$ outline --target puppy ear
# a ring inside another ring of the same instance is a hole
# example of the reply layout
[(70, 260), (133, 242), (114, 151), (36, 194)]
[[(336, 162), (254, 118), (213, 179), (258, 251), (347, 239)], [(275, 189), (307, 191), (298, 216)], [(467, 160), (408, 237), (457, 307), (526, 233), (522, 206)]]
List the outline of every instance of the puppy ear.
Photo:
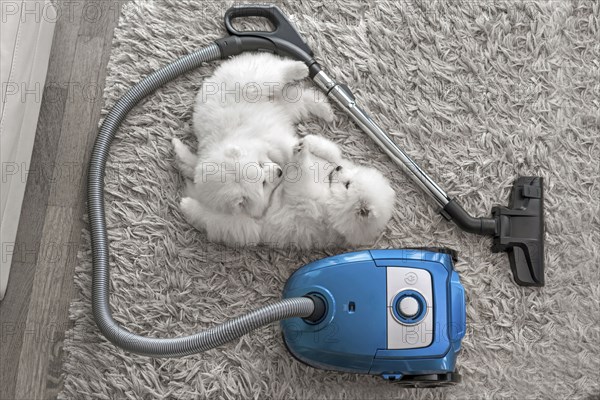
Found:
[(245, 208), (248, 202), (248, 198), (244, 196), (240, 196), (232, 200), (230, 204), (232, 211), (239, 211)]
[(226, 148), (224, 155), (227, 157), (229, 157), (235, 159), (239, 158), (242, 154), (242, 149), (237, 146), (228, 146), (230, 147)]

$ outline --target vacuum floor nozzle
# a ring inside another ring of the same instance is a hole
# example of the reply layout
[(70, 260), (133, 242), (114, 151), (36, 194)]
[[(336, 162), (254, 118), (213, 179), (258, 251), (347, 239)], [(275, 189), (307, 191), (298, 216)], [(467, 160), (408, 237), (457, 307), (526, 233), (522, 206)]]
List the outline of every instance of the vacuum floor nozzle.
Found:
[(543, 242), (544, 230), (543, 201), (543, 179), (539, 177), (519, 177), (513, 185), (509, 207), (498, 206), (493, 208), (492, 213), (497, 224), (497, 228), (492, 249), (493, 253), (503, 251), (508, 253), (510, 265), (515, 281), (521, 286), (544, 286), (544, 246)]

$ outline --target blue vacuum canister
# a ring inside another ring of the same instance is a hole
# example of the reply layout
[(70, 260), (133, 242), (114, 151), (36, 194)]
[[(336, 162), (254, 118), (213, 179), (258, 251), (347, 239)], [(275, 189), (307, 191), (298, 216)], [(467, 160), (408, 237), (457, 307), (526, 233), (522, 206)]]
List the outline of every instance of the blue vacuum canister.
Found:
[(373, 374), (408, 386), (429, 387), (455, 384), (461, 380), (455, 368), (456, 360), (466, 328), (465, 294), (457, 273), (453, 268), (455, 254), (451, 249), (430, 249), (374, 250), (342, 254), (316, 261), (298, 269), (287, 281), (283, 294), (284, 298), (309, 296), (317, 303), (315, 318), (292, 318), (281, 322), (285, 345), (295, 358), (313, 367), (346, 372)]

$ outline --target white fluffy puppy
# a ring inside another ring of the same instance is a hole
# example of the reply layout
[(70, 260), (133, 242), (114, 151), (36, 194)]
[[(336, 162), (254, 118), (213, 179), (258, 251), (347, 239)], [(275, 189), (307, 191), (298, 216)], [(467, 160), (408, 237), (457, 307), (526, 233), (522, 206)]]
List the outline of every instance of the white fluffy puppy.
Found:
[(341, 157), (340, 149), (332, 142), (314, 135), (308, 135), (295, 146), (293, 160), (287, 167), (283, 182), (275, 189), (271, 203), (262, 218), (242, 217), (213, 212), (191, 197), (183, 197), (180, 207), (188, 222), (198, 229), (206, 231), (209, 239), (231, 245), (265, 244), (276, 247), (288, 246), (306, 249), (320, 247), (368, 244), (375, 240), (390, 219), (395, 201), (395, 193), (381, 173), (374, 169), (355, 165)]
[(223, 63), (212, 76), (204, 81), (196, 99), (193, 118), (193, 127), (198, 140), (198, 150), (196, 156), (177, 139), (173, 140), (178, 165), (182, 172), (193, 180), (195, 189), (190, 192), (193, 198), (214, 211), (232, 216), (244, 216), (259, 218), (264, 214), (274, 189), (281, 182), (282, 166), (290, 161), (293, 147), (298, 139), (294, 125), (311, 114), (329, 121), (333, 120), (333, 113), (328, 103), (320, 101), (314, 89), (291, 84), (308, 76), (308, 69), (304, 63), (283, 58), (267, 53), (241, 54)]
[(341, 153), (337, 145), (327, 139), (309, 134), (296, 145), (294, 160), (299, 172), (297, 177), (292, 176), (293, 172), (289, 171), (276, 196), (264, 219), (261, 234), (261, 242), (279, 246), (293, 246), (303, 248), (354, 245), (360, 245), (372, 243), (382, 231), (391, 217), (395, 201), (395, 193), (386, 178), (376, 169), (356, 165), (347, 160), (342, 159)]

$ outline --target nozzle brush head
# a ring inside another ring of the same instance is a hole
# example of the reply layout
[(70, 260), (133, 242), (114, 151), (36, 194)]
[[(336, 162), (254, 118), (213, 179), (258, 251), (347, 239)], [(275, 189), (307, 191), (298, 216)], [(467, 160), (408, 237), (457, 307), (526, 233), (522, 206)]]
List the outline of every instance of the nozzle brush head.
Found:
[(514, 182), (511, 195), (511, 199), (508, 207), (497, 206), (491, 211), (497, 223), (497, 229), (492, 248), (493, 252), (507, 252), (515, 281), (522, 286), (544, 286), (544, 248), (543, 181), (542, 177), (520, 177)]

